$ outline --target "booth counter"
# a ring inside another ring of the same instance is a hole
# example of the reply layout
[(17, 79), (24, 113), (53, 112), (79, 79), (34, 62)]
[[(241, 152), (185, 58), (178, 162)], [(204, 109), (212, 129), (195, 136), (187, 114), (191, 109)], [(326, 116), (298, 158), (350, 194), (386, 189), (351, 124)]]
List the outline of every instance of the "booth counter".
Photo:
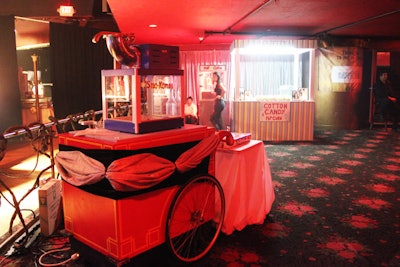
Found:
[(301, 101), (281, 102), (271, 101), (267, 102), (255, 101), (232, 101), (232, 129), (236, 132), (251, 133), (253, 139), (267, 141), (312, 141), (314, 130), (314, 111), (315, 105), (314, 101)]
[(316, 40), (286, 40), (235, 40), (231, 46), (231, 66), (232, 64), (230, 88), (234, 90), (229, 93), (229, 99), (232, 99), (231, 108), (231, 129), (236, 132), (251, 133), (254, 139), (266, 141), (313, 141), (315, 103), (314, 98), (315, 62), (315, 50), (318, 46)]

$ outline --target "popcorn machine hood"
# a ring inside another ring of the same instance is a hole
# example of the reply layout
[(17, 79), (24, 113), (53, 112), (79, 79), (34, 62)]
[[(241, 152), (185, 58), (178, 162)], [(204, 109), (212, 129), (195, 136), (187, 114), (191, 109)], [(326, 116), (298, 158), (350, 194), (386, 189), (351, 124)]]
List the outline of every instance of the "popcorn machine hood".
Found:
[(115, 32), (107, 32), (103, 31), (96, 34), (92, 39), (92, 43), (97, 43), (102, 37), (106, 40), (106, 44), (109, 51), (113, 58), (120, 63), (129, 67), (140, 67), (140, 52), (138, 48), (134, 44), (135, 37), (134, 34), (127, 34)]

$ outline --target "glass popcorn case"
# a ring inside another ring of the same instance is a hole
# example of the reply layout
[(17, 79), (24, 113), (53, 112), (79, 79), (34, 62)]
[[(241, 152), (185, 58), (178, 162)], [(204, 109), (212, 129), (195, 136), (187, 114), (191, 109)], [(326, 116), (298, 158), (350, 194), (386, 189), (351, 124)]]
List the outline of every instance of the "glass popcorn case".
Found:
[(117, 69), (115, 70), (102, 70), (102, 94), (103, 116), (104, 128), (118, 131), (138, 134), (165, 130), (179, 128), (184, 125), (184, 119), (182, 110), (183, 106), (182, 100), (186, 98), (182, 96), (183, 70), (159, 70), (137, 69)]

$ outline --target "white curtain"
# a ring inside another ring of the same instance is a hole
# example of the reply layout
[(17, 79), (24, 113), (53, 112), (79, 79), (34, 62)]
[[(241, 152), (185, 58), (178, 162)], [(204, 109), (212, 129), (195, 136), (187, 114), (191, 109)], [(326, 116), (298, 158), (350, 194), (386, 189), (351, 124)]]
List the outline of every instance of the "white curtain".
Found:
[(282, 94), (282, 90), (290, 90), (290, 94), (294, 83), (294, 55), (242, 55), (240, 58), (240, 86), (241, 90), (245, 90), (250, 92), (252, 96), (278, 96)]
[[(199, 66), (204, 65), (212, 66), (215, 65), (225, 65), (227, 70), (228, 77), (230, 77), (230, 69), (231, 64), (230, 51), (228, 50), (208, 50), (204, 51), (180, 51), (180, 60), (181, 68), (184, 69), (186, 77), (185, 78), (187, 96), (192, 96), (195, 103), (199, 103), (200, 97), (199, 81), (198, 80)], [(225, 86), (228, 91), (230, 87), (229, 84), (229, 78)], [(229, 91), (225, 94), (229, 96)]]
[[(297, 75), (298, 81), (294, 81), (296, 69), (294, 65), (295, 63), (293, 55), (241, 55), (240, 62), (240, 90), (248, 90), (252, 96), (274, 96), (278, 97), (286, 95), (291, 97), (291, 93), (295, 84), (302, 84), (302, 74)], [(231, 55), (229, 50), (206, 50), (204, 51), (180, 51), (180, 56), (181, 68), (184, 69), (186, 77), (185, 78), (187, 96), (192, 96), (195, 103), (199, 103), (200, 97), (200, 89), (198, 77), (199, 73), (199, 67), (202, 65), (210, 66), (219, 65), (226, 65), (228, 79), (225, 85), (227, 90), (226, 94), (227, 98), (232, 98), (234, 93), (230, 85), (231, 78)], [(301, 63), (299, 68), (301, 71)]]

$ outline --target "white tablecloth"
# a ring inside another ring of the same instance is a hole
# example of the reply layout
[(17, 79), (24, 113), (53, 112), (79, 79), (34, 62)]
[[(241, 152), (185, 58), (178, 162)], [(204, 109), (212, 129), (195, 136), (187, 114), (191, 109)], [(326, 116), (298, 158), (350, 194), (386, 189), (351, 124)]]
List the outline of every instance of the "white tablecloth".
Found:
[(270, 211), (275, 197), (269, 164), (262, 141), (251, 140), (250, 143), (231, 149), (217, 149), (215, 157), (216, 176), (223, 188), (225, 197), (226, 207), (224, 222), (222, 232), (228, 235), (235, 230), (242, 230), (246, 225), (255, 224), (262, 224)]

